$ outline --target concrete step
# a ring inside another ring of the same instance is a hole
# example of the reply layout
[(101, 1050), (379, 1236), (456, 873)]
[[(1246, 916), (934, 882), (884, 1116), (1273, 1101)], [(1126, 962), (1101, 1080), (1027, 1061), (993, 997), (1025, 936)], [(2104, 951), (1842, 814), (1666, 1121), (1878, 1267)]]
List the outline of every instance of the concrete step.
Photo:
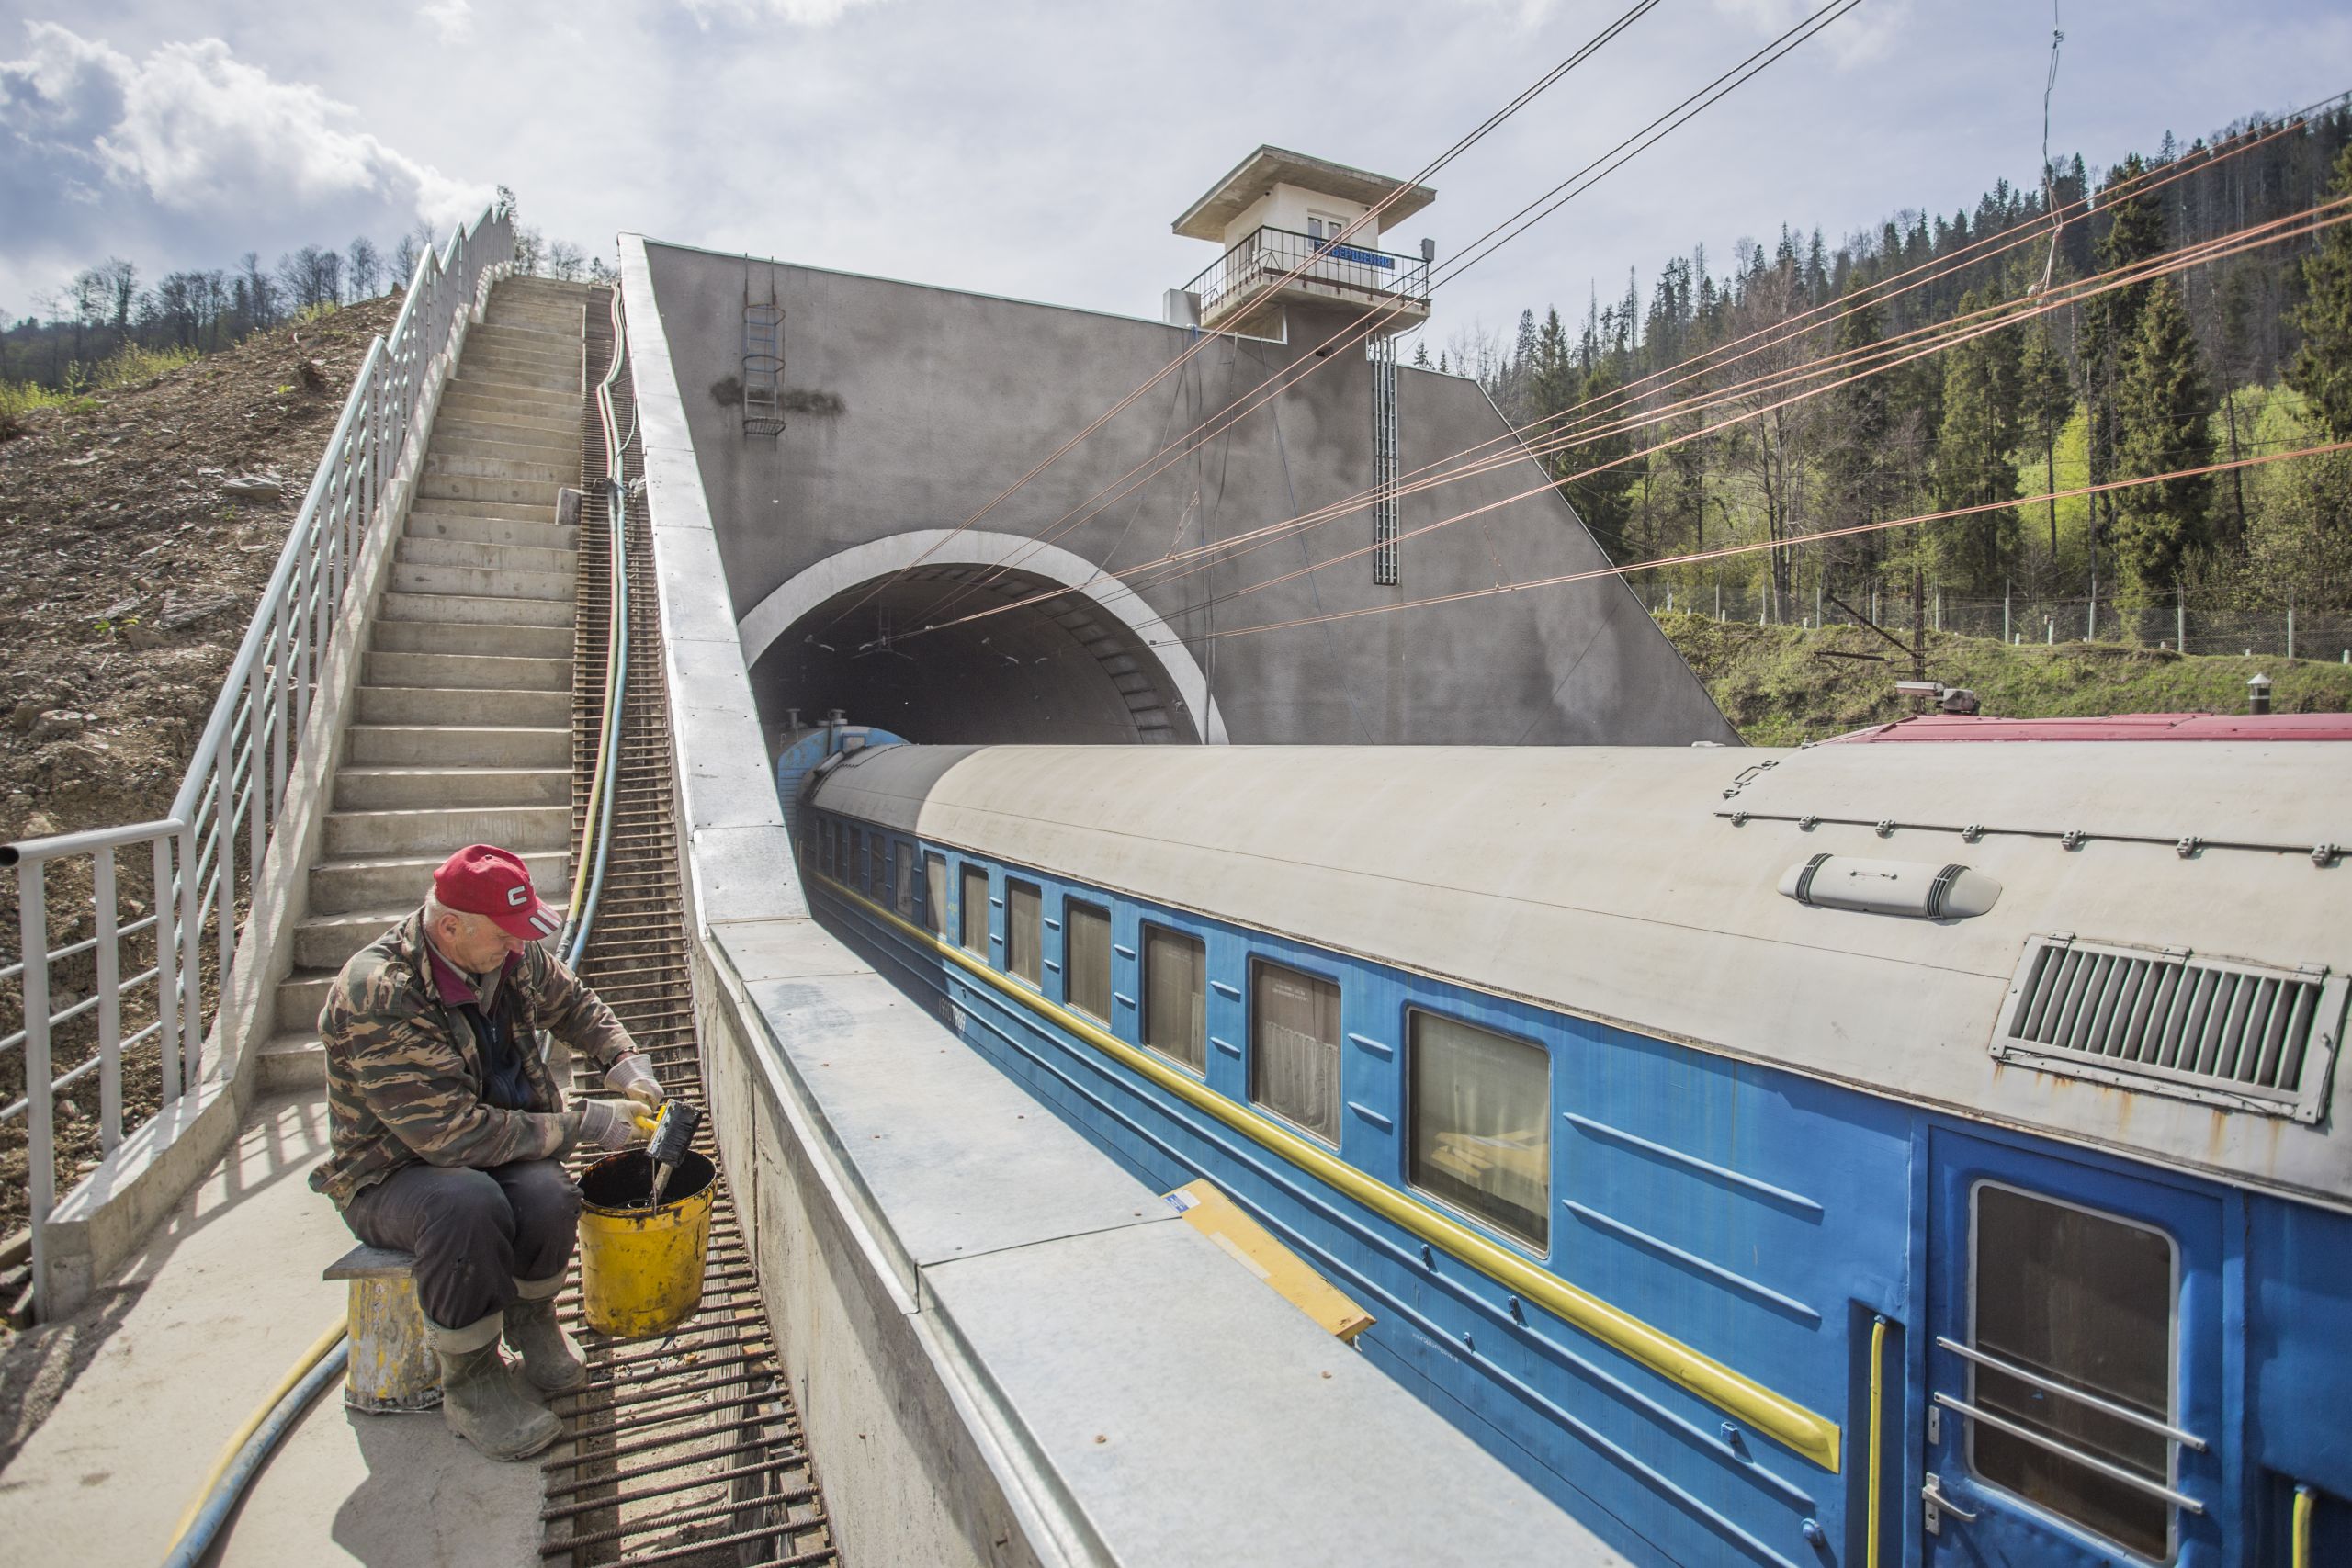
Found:
[(264, 1095), (322, 1089), (326, 1081), (325, 1050), (312, 1027), (276, 1034), (264, 1041), (258, 1050), (259, 1089)]
[(426, 725), (553, 727), (570, 722), (571, 694), (569, 691), (396, 686), (362, 686), (356, 691), (356, 722), (372, 725)]
[(574, 628), (569, 617), (560, 625), (527, 625), (491, 622), (447, 622), (425, 620), (385, 621), (379, 617), (372, 631), (370, 648), (380, 652), (460, 655), (537, 660), (569, 658), (573, 650)]
[(396, 559), (412, 564), (484, 568), (496, 570), (559, 574), (576, 578), (576, 551), (516, 545), (498, 545), (471, 540), (432, 539), (405, 536), (396, 543)]
[(551, 413), (500, 407), (485, 410), (453, 408), (446, 401), (437, 409), (434, 429), (435, 438), (445, 432), (462, 436), (492, 439), (536, 440), (543, 438), (569, 440), (576, 444), (580, 438), (581, 423), (579, 409)]
[[(447, 859), (449, 849), (435, 854), (324, 861), (311, 867), (309, 877), (310, 908), (316, 913), (345, 913), (405, 902), (414, 906), (430, 887), (433, 872)], [(540, 896), (551, 901), (570, 889), (565, 850), (521, 852), (522, 858)]]
[(568, 767), (485, 765), (351, 766), (337, 770), (333, 804), (335, 810), (358, 812), (438, 809), (492, 810), (549, 807), (570, 810), (573, 797)]
[(562, 850), (569, 840), (571, 813), (569, 805), (518, 807), (430, 807), (330, 813), (326, 816), (323, 854), (330, 860), (435, 854), (444, 858), (469, 844), (491, 843), (521, 852), (537, 850)]
[(559, 482), (553, 479), (506, 479), (428, 473), (421, 477), (417, 493), (419, 500), (451, 500), (529, 509), (546, 513), (550, 521)]
[(496, 389), (556, 396), (571, 396), (580, 394), (581, 385), (578, 370), (476, 356), (469, 356), (458, 366), (456, 375), (462, 377), (473, 391)]
[(571, 738), (570, 728), (354, 725), (346, 732), (345, 758), (352, 766), (547, 768), (571, 765)]
[(562, 336), (577, 344), (584, 333), (585, 311), (526, 304), (492, 303), (482, 325), (526, 331), (541, 334)]
[(461, 434), (440, 429), (435, 431), (428, 448), (430, 457), (512, 462), (552, 466), (565, 472), (565, 482), (577, 483), (581, 442), (578, 433), (569, 431), (535, 433), (511, 427), (498, 435)]
[(570, 809), (571, 784), (568, 768), (478, 766), (450, 767), (356, 766), (340, 768), (334, 778), (334, 807), (338, 810), (370, 810), (555, 806)]
[(349, 957), (414, 911), (422, 898), (421, 895), (406, 903), (341, 913), (307, 915), (296, 923), (293, 961), (297, 971), (312, 968), (336, 972)]
[(481, 413), (493, 417), (520, 415), (578, 421), (584, 397), (579, 393), (475, 382), (461, 373), (447, 383), (440, 409), (461, 413)]
[(584, 340), (582, 325), (576, 321), (565, 327), (527, 320), (487, 320), (469, 329), (466, 344), (469, 350), (476, 346), (507, 348), (528, 352), (570, 355), (578, 360)]
[(572, 687), (571, 659), (563, 658), (503, 657), (439, 652), (397, 652), (376, 650), (364, 655), (362, 679), (366, 687), (411, 687), (465, 690), (548, 691), (569, 694)]
[(551, 491), (580, 479), (577, 458), (568, 464), (556, 461), (521, 461), (446, 453), (436, 449), (428, 452), (423, 470), (427, 484), (437, 479), (466, 479), (540, 486)]
[(461, 364), (502, 364), (526, 369), (548, 368), (578, 379), (583, 373), (582, 340), (576, 334), (567, 338), (549, 336), (535, 342), (519, 337), (500, 338), (489, 330), (469, 334), (462, 351)]
[(568, 608), (575, 595), (575, 580), (570, 572), (518, 572), (487, 569), (394, 562), (390, 588), (402, 593), (517, 598), (561, 602)]
[(335, 977), (337, 969), (298, 969), (277, 984), (276, 998), (276, 1021), (278, 1031), (298, 1034), (308, 1030), (315, 1040), (318, 1018)]
[(441, 512), (412, 512), (406, 520), (404, 537), (413, 540), (461, 540), (498, 546), (515, 546), (566, 552), (577, 550), (579, 529), (553, 525)]
[(478, 596), (440, 592), (387, 592), (379, 604), (376, 646), (390, 650), (420, 651), (492, 651), (478, 646), (440, 648), (429, 637), (414, 643), (385, 641), (389, 622), (418, 622), (497, 627), (560, 627), (563, 649), (569, 650), (575, 611), (570, 600)]
[(551, 492), (546, 501), (522, 502), (453, 497), (417, 497), (411, 511), (437, 516), (448, 515), (484, 519), (502, 519), (548, 525), (556, 525), (556, 498)]

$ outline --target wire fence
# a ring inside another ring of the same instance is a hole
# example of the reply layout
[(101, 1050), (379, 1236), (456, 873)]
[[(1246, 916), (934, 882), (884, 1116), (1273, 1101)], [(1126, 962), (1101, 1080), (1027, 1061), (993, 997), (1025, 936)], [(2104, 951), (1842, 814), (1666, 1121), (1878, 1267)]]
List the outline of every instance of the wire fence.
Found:
[[(2018, 645), (2098, 641), (2214, 656), (2253, 655), (2352, 663), (2352, 613), (2294, 606), (2201, 605), (2186, 599), (2152, 606), (2126, 606), (2108, 595), (2052, 598), (2020, 595), (1965, 596), (1929, 584), (1921, 611), (1928, 629)], [(1911, 594), (1870, 588), (1837, 595), (1817, 585), (1782, 595), (1776, 608), (1769, 592), (1747, 581), (1690, 587), (1633, 582), (1634, 595), (1654, 614), (1688, 612), (1721, 621), (1806, 626), (1871, 624), (1900, 636), (1914, 625)]]

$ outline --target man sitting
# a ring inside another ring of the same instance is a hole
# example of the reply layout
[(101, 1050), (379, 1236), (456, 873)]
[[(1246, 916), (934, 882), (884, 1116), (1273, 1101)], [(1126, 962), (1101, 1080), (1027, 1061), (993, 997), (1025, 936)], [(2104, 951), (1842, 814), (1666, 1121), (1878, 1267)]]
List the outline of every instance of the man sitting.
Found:
[[(522, 1459), (545, 1448), (561, 1428), (538, 1395), (578, 1386), (586, 1374), (579, 1348), (556, 1321), (554, 1307), (574, 1245), (581, 1194), (557, 1157), (578, 1145), (617, 1152), (637, 1141), (627, 1106), (590, 1099), (570, 1108), (540, 1055), (536, 1032), (544, 1029), (606, 1067), (605, 1085), (652, 1107), (664, 1093), (615, 1014), (542, 944), (562, 922), (537, 896), (523, 861), (501, 848), (473, 844), (439, 866), (423, 908), (354, 955), (341, 969), (319, 1020), (327, 1059), (333, 1153), (310, 1177), (363, 1242), (415, 1255), (413, 1277), (442, 1372), (445, 1420), (457, 1434), (498, 1460)], [(522, 1357), (518, 1369), (501, 1354), (501, 1338)]]

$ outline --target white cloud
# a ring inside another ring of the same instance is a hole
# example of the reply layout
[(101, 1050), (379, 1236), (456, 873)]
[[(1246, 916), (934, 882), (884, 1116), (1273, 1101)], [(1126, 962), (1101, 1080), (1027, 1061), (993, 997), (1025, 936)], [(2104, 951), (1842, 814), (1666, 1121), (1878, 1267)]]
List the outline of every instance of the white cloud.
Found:
[(0, 209), (10, 210), (17, 248), (118, 247), (142, 232), (219, 233), (242, 247), (290, 242), (290, 230), (330, 238), (351, 228), (404, 228), (420, 217), (440, 226), (477, 212), (490, 191), (449, 177), (353, 125), (355, 111), (309, 84), (281, 81), (239, 58), (219, 39), (164, 43), (139, 60), (56, 23), (30, 22), (24, 56), (0, 62), (0, 136), (12, 145), (0, 165)]
[(440, 42), (447, 44), (462, 42), (472, 35), (473, 15), (469, 0), (429, 0), (419, 9), (419, 15), (433, 27)]

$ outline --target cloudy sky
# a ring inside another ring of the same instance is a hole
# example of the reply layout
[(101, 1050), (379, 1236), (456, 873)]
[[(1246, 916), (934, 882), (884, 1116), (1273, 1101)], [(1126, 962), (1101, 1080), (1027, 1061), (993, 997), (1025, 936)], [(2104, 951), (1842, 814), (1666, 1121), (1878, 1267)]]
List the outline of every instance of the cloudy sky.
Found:
[[(1210, 182), (1262, 141), (1404, 176), (1597, 30), (1630, 0), (1354, 0), (1349, 4), (1046, 0), (427, 0), (322, 8), (306, 0), (182, 0), (173, 4), (0, 5), (0, 310), (15, 317), (83, 263), (118, 254), (153, 274), (368, 234), (385, 245), (421, 217), (446, 225), (503, 182), (519, 191), (526, 221), (609, 256), (616, 231), (1143, 316), (1213, 256), (1168, 225)], [(1834, 237), (1907, 207), (1960, 208), (1996, 177), (2033, 178), (2052, 18), (2048, 0), (1870, 0), (1828, 32), (1440, 294), (1437, 337), (1474, 321), (1506, 327), (1524, 303), (1579, 309), (1595, 279), (1604, 299), (1695, 242), (1726, 261), (1737, 238), (1818, 223)], [(2176, 130), (2185, 141), (2255, 110), (2290, 108), (2352, 87), (2352, 10), (2338, 0), (2066, 0), (2052, 144), (2100, 164)], [(1438, 204), (1408, 224), (1397, 249), (1427, 233), (1447, 253), (1692, 91), (1804, 13), (1796, 0), (1668, 0), (1440, 176)]]

